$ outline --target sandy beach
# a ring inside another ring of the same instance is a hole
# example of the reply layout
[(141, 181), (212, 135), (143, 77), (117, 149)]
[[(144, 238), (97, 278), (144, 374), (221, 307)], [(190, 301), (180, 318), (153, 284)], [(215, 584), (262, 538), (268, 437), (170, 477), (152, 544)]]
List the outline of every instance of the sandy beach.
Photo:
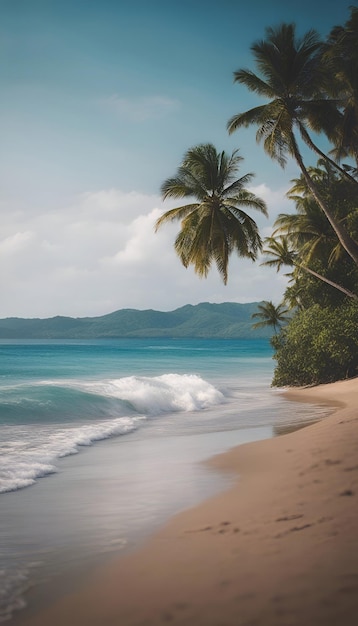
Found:
[(121, 557), (92, 574), (71, 594), (26, 620), (18, 614), (14, 623), (24, 626), (130, 626), (155, 626), (161, 624), (193, 626), (289, 626), (294, 625), (317, 626), (356, 625), (358, 612), (358, 378), (318, 387), (285, 392), (294, 400), (327, 402), (334, 408), (331, 416), (306, 428), (268, 440), (243, 445), (208, 461), (220, 470), (238, 474), (235, 486), (198, 506), (178, 515), (136, 551)]

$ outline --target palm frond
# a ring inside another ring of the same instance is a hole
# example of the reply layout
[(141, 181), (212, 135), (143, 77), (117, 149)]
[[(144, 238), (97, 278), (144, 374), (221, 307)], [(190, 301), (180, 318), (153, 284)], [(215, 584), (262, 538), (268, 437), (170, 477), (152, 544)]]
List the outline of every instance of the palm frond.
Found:
[(226, 198), (225, 203), (229, 203), (233, 207), (239, 206), (248, 207), (259, 211), (267, 217), (268, 215), (267, 206), (264, 200), (260, 198), (253, 193), (245, 189), (241, 188), (239, 193), (237, 195), (228, 197)]
[(157, 231), (162, 224), (172, 221), (178, 220), (182, 220), (184, 218), (189, 214), (193, 212), (198, 209), (199, 203), (193, 203), (195, 204), (190, 204), (175, 208), (167, 211), (156, 221), (155, 226), (155, 231)]
[(252, 180), (253, 175), (249, 173), (237, 178), (237, 174), (242, 158), (236, 149), (231, 155), (219, 151), (211, 144), (201, 144), (189, 149), (185, 154), (176, 176), (168, 179), (162, 185), (163, 198), (193, 196), (198, 202), (178, 207), (165, 212), (156, 222), (156, 230), (164, 223), (181, 219), (181, 229), (174, 243), (175, 250), (184, 266), (193, 265), (196, 273), (201, 277), (205, 277), (214, 261), (225, 285), (228, 279), (228, 264), (230, 255), (234, 250), (240, 256), (255, 260), (262, 246), (261, 240), (256, 222), (242, 209), (247, 208), (258, 210), (267, 216), (266, 203), (244, 187)]
[(230, 134), (236, 130), (241, 127), (248, 127), (253, 124), (257, 125), (261, 125), (266, 111), (266, 105), (260, 105), (262, 106), (255, 107), (245, 112), (235, 115), (228, 121), (227, 128)]
[(238, 82), (245, 85), (251, 91), (256, 93), (261, 96), (265, 96), (269, 98), (275, 97), (275, 93), (271, 86), (253, 72), (249, 70), (241, 69), (234, 72), (234, 82)]

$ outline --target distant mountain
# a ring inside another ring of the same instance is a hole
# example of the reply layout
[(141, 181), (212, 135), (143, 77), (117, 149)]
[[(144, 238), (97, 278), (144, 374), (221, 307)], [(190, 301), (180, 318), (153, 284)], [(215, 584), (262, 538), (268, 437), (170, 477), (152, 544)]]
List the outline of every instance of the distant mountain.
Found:
[(196, 305), (186, 305), (173, 311), (165, 312), (150, 310), (122, 309), (106, 315), (98, 317), (75, 318), (59, 316), (46, 319), (32, 319), (12, 318), (0, 319), (0, 339), (77, 339), (147, 337), (196, 338), (268, 338), (273, 334), (271, 329), (252, 329), (252, 313), (256, 312), (259, 302), (241, 304), (228, 302), (219, 304), (203, 303)]

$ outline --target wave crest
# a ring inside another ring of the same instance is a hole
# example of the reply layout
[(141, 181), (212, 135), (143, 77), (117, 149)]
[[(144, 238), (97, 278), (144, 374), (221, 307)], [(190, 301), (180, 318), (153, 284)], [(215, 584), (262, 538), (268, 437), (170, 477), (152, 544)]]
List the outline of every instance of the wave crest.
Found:
[(135, 411), (149, 415), (156, 415), (169, 412), (187, 412), (205, 409), (223, 403), (225, 399), (223, 394), (211, 384), (194, 374), (187, 374), (183, 375), (172, 373), (154, 377), (140, 377), (134, 376), (92, 383), (85, 383), (84, 388), (89, 392), (119, 399), (129, 404)]
[[(23, 400), (26, 408), (31, 399), (34, 413), (40, 411), (41, 419), (28, 425), (20, 422), (1, 426), (0, 461), (0, 493), (16, 490), (32, 485), (39, 478), (57, 471), (56, 462), (63, 457), (78, 453), (81, 446), (88, 446), (100, 440), (119, 435), (123, 435), (136, 429), (140, 420), (166, 413), (199, 411), (222, 403), (226, 400), (221, 392), (198, 375), (170, 373), (155, 377), (143, 377), (131, 376), (118, 379), (95, 381), (43, 381), (32, 387), (26, 386), (26, 397), (18, 388), (19, 414), (20, 419), (24, 409)], [(72, 426), (69, 425), (67, 415), (69, 399), (72, 400)], [(58, 394), (49, 402), (48, 388), (56, 388)], [(101, 407), (105, 408), (106, 419), (101, 419)], [(47, 409), (47, 420), (43, 413), (43, 404)], [(87, 413), (87, 419), (85, 425), (80, 421)], [(58, 420), (53, 424), (52, 417), (54, 412)], [(65, 415), (60, 421), (61, 406)], [(88, 424), (88, 417), (94, 420)], [(97, 411), (97, 418), (93, 418)]]

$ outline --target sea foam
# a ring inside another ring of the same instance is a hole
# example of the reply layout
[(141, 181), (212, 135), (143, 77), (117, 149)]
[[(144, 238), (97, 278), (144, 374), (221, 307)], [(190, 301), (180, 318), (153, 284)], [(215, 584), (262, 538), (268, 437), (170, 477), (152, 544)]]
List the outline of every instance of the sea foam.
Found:
[[(141, 377), (133, 376), (97, 382), (82, 383), (80, 387), (87, 392), (120, 399), (128, 404), (137, 412), (152, 416), (172, 412), (185, 412), (202, 410), (225, 402), (223, 393), (196, 374), (181, 374), (170, 373), (155, 377)], [(79, 388), (79, 384), (77, 382), (75, 387)]]
[[(122, 435), (132, 431), (136, 428), (136, 422), (141, 418), (119, 418), (94, 424), (88, 424), (80, 427), (62, 428), (55, 428), (51, 426), (32, 427), (31, 430), (23, 426), (15, 426), (3, 428), (2, 433), (5, 440), (0, 445), (0, 493), (11, 491), (32, 485), (39, 478), (57, 471), (55, 463), (57, 459), (70, 455), (78, 453), (80, 446), (88, 446), (97, 441), (117, 435)], [(6, 441), (7, 430), (11, 431), (12, 441)]]
[[(137, 428), (141, 420), (166, 413), (200, 411), (225, 402), (225, 396), (212, 385), (197, 375), (191, 374), (182, 375), (172, 373), (154, 377), (143, 377), (131, 376), (118, 379), (86, 381), (77, 380), (63, 381), (43, 381), (36, 383), (37, 392), (42, 387), (44, 393), (50, 387), (61, 388), (63, 393), (57, 397), (58, 408), (50, 403), (51, 413), (60, 410), (62, 400), (66, 398), (66, 390), (74, 390), (83, 396), (82, 415), (85, 410), (90, 411), (90, 398), (103, 399), (110, 398), (121, 401), (112, 408), (117, 415), (111, 419), (96, 419), (84, 424), (78, 421), (76, 413), (80, 405), (80, 397), (76, 398), (72, 423), (59, 423), (45, 422), (4, 425), (1, 428), (0, 459), (0, 493), (17, 490), (32, 485), (38, 478), (57, 472), (57, 459), (80, 452), (80, 446), (89, 446), (96, 442), (110, 437), (127, 434)], [(125, 409), (130, 416), (123, 415)], [(97, 403), (95, 408), (99, 411), (100, 407)], [(118, 410), (122, 416), (118, 417)]]

